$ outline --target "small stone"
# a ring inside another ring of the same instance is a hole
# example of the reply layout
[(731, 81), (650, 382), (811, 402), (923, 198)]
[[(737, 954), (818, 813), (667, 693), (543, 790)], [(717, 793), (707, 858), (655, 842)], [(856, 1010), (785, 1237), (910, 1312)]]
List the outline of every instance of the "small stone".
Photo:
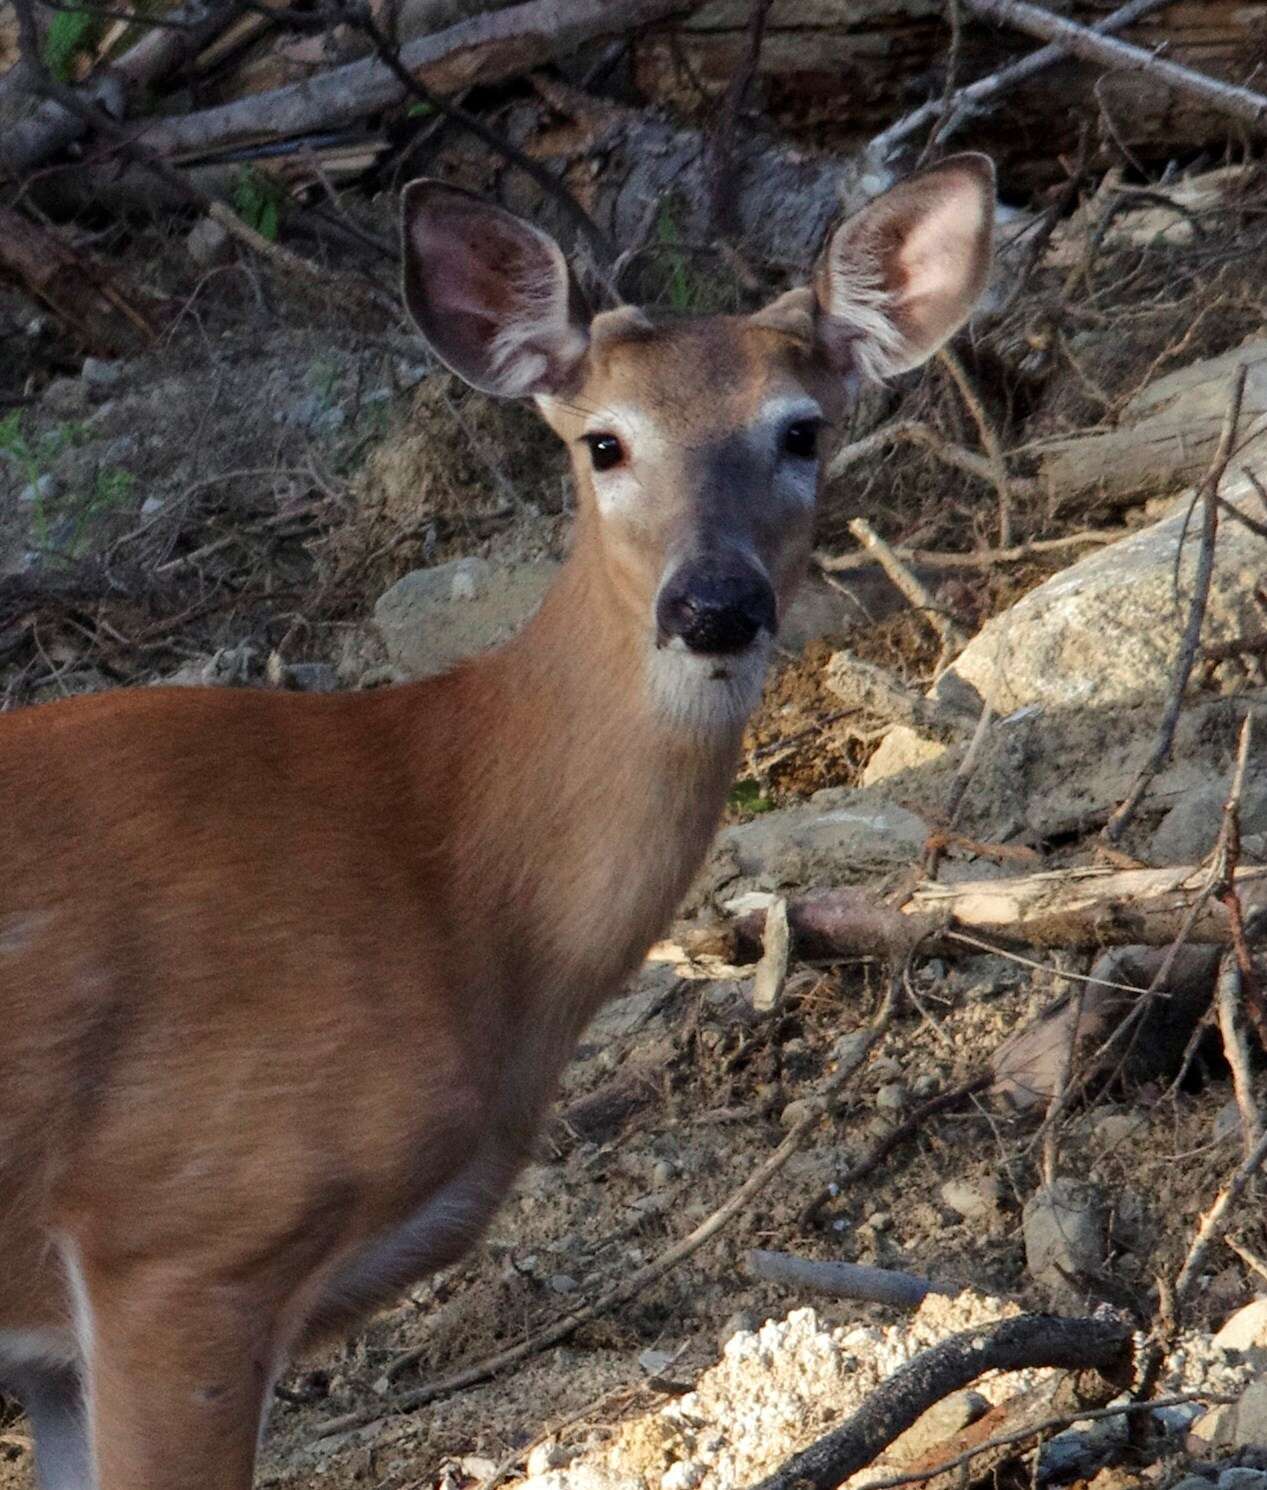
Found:
[(878, 1234), (888, 1231), (892, 1225), (892, 1217), (889, 1212), (881, 1210), (872, 1213), (866, 1219), (865, 1224)]
[(576, 1279), (567, 1274), (554, 1274), (548, 1280), (548, 1287), (558, 1295), (568, 1295), (577, 1291), (579, 1285)]
[(1146, 1125), (1146, 1120), (1140, 1113), (1114, 1111), (1096, 1118), (1094, 1122), (1094, 1133), (1099, 1144), (1108, 1149), (1116, 1148), (1134, 1136), (1138, 1136)]
[(570, 1462), (571, 1455), (558, 1444), (557, 1440), (552, 1439), (536, 1444), (528, 1454), (526, 1464), (528, 1478), (535, 1478), (551, 1470), (564, 1467)]
[(785, 1105), (780, 1114), (780, 1125), (786, 1129), (793, 1128), (806, 1119), (821, 1115), (824, 1110), (823, 1099), (816, 1097), (797, 1098)]
[(666, 1159), (659, 1159), (653, 1167), (652, 1174), (653, 1182), (660, 1187), (671, 1183), (677, 1174), (676, 1168), (672, 1162)]
[(162, 498), (155, 496), (149, 496), (143, 502), (140, 511), (140, 517), (145, 518), (153, 517), (163, 510), (166, 504)]
[(1267, 1297), (1260, 1297), (1235, 1312), (1222, 1326), (1213, 1339), (1213, 1344), (1223, 1350), (1247, 1351), (1251, 1349), (1267, 1347)]
[(203, 268), (211, 268), (229, 261), (233, 254), (233, 245), (228, 231), (217, 221), (209, 217), (204, 217), (197, 222), (186, 237), (186, 249), (194, 263)]
[(646, 1349), (639, 1354), (638, 1359), (639, 1367), (647, 1374), (651, 1376), (660, 1376), (672, 1365), (676, 1358), (675, 1352), (652, 1349)]
[(937, 1076), (930, 1073), (923, 1073), (915, 1078), (911, 1085), (912, 1093), (922, 1099), (926, 1099), (936, 1094), (940, 1087), (940, 1082)]
[(1104, 1263), (1107, 1235), (1107, 1213), (1102, 1194), (1094, 1184), (1070, 1179), (1059, 1179), (1035, 1192), (1026, 1203), (1023, 1213), (1023, 1229), (1028, 1270), (1035, 1280), (1056, 1289), (1068, 1288), (1068, 1279), (1097, 1271)]
[(44, 411), (56, 418), (71, 419), (83, 416), (89, 408), (88, 392), (83, 382), (78, 379), (62, 377), (52, 380), (45, 389), (41, 402)]
[(706, 1466), (694, 1461), (679, 1461), (668, 1468), (661, 1477), (660, 1484), (662, 1490), (693, 1490), (705, 1478)]
[(749, 1334), (756, 1330), (760, 1322), (752, 1310), (739, 1310), (732, 1314), (723, 1324), (719, 1333), (719, 1345), (723, 1348), (732, 1337), (738, 1334)]
[(121, 379), (123, 370), (121, 362), (89, 357), (84, 360), (82, 368), (82, 379), (85, 386), (95, 393), (101, 394), (117, 386)]
[(971, 1222), (988, 1222), (998, 1219), (1002, 1188), (996, 1177), (981, 1181), (949, 1180), (941, 1186), (940, 1195), (943, 1202), (965, 1220)]
[(906, 1106), (907, 1094), (904, 1084), (900, 1082), (890, 1082), (882, 1086), (875, 1095), (875, 1105), (880, 1111), (895, 1114), (902, 1112)]

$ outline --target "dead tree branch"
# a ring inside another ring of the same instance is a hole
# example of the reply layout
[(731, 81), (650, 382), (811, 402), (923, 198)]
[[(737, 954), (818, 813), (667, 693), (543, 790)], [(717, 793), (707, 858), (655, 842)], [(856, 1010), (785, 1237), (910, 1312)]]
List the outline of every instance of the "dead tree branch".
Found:
[(746, 1260), (748, 1269), (757, 1279), (815, 1293), (914, 1309), (931, 1293), (952, 1294), (954, 1290), (921, 1277), (888, 1269), (836, 1261), (815, 1261), (784, 1253), (755, 1249), (748, 1252)]
[(1166, 60), (1149, 51), (1109, 37), (1022, 0), (967, 0), (968, 6), (978, 14), (1053, 43), (1073, 55), (1108, 68), (1140, 72), (1180, 92), (1200, 99), (1216, 110), (1249, 126), (1256, 133), (1267, 127), (1267, 97), (1246, 88), (1216, 80), (1194, 70)]
[(1054, 1367), (1072, 1371), (1095, 1371), (1119, 1383), (1130, 1369), (1131, 1329), (1118, 1321), (1022, 1316), (992, 1326), (963, 1331), (917, 1357), (887, 1380), (852, 1417), (761, 1481), (753, 1490), (790, 1490), (803, 1486), (831, 1490), (867, 1465), (936, 1402), (971, 1383), (986, 1371)]

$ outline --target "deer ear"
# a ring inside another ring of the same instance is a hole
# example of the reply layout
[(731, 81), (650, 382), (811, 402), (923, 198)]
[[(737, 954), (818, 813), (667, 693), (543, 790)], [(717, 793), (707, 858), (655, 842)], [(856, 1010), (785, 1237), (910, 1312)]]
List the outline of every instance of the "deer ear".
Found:
[(438, 357), (472, 386), (506, 397), (557, 392), (565, 388), (587, 347), (590, 312), (555, 240), (514, 214), (462, 190), (428, 178), (410, 182), (402, 194), (403, 298), (412, 318)]
[(960, 154), (890, 189), (837, 227), (831, 235), (814, 274), (813, 288), (817, 306), (816, 337), (833, 368), (880, 378), (902, 372), (925, 361), (962, 326), (985, 287), (991, 262), (995, 199), (995, 173), (991, 161), (981, 154)]

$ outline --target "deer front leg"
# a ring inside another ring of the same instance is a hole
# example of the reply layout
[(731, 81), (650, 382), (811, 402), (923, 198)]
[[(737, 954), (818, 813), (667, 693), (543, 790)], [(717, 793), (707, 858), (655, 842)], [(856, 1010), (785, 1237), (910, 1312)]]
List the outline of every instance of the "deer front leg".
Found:
[(98, 1490), (250, 1490), (266, 1399), (280, 1364), (279, 1307), (271, 1292), (237, 1278), (208, 1278), (169, 1260), (109, 1265), (86, 1255), (73, 1271), (85, 1357), (89, 1441)]

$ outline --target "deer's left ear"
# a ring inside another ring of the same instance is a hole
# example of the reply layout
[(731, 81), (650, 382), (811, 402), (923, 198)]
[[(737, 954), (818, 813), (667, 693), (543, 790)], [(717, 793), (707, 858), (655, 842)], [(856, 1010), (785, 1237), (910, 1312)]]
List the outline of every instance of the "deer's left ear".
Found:
[(952, 336), (966, 320), (985, 287), (991, 262), (995, 199), (995, 173), (991, 161), (981, 154), (960, 154), (888, 190), (841, 224), (831, 235), (814, 274), (815, 339), (834, 370), (884, 378), (921, 364)]

